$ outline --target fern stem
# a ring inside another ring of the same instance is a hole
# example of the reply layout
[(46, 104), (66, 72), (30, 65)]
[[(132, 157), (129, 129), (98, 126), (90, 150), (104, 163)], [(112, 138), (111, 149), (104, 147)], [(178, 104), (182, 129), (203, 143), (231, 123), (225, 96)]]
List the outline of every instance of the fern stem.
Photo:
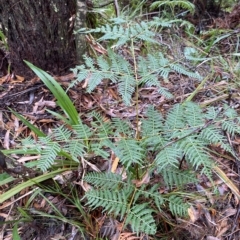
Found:
[(134, 67), (134, 72), (136, 84), (136, 138), (138, 141), (140, 137), (139, 120), (139, 100), (138, 102), (139, 96), (139, 92), (138, 81), (137, 64), (134, 48), (134, 42), (132, 38), (131, 41), (131, 50), (133, 59)]
[(127, 218), (128, 213), (131, 208), (135, 195), (135, 194), (137, 190), (136, 188), (135, 188), (130, 201), (129, 200), (128, 209), (127, 208), (126, 213), (121, 227), (121, 231), (120, 232), (122, 231), (122, 227), (123, 229)]
[[(138, 141), (140, 138), (139, 115), (139, 100), (138, 102), (139, 96), (139, 92), (138, 81), (137, 64), (136, 57), (134, 49), (134, 42), (132, 38), (131, 40), (131, 48), (132, 54), (134, 65), (134, 72), (136, 84), (136, 133), (135, 137)], [(136, 171), (137, 179), (139, 178), (139, 174), (138, 169), (139, 167), (137, 163), (135, 167)]]

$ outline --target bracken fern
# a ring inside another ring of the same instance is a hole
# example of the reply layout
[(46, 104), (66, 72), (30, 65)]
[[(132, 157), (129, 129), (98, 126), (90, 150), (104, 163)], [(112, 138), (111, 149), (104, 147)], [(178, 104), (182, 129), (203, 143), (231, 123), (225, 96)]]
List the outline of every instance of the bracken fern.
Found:
[[(190, 204), (184, 203), (184, 198), (176, 194), (162, 194), (158, 192), (159, 185), (143, 184), (139, 186), (133, 182), (146, 173), (150, 174), (154, 172), (162, 176), (164, 185), (171, 189), (176, 187), (180, 188), (189, 183), (196, 183), (197, 179), (195, 170), (199, 169), (202, 173), (211, 178), (211, 169), (214, 163), (209, 152), (209, 146), (213, 144), (219, 145), (226, 151), (233, 153), (223, 130), (233, 135), (239, 132), (239, 120), (236, 116), (235, 110), (231, 110), (231, 114), (223, 110), (215, 114), (216, 109), (210, 108), (203, 112), (197, 104), (190, 102), (186, 104), (176, 104), (165, 117), (151, 106), (147, 109), (142, 125), (141, 136), (138, 140), (134, 138), (135, 132), (127, 120), (113, 119), (106, 122), (99, 113), (93, 112), (89, 115), (93, 118), (91, 129), (84, 123), (75, 126), (71, 130), (62, 126), (54, 130), (52, 134), (46, 137), (40, 137), (36, 144), (31, 138), (23, 141), (25, 148), (36, 149), (41, 155), (38, 167), (44, 171), (54, 164), (55, 159), (62, 149), (71, 155), (76, 162), (80, 158), (89, 158), (89, 154), (96, 156), (101, 156), (107, 160), (111, 150), (117, 156), (124, 167), (127, 175), (127, 180), (123, 180), (121, 175), (113, 173), (88, 173), (83, 180), (92, 185), (93, 189), (88, 191), (84, 197), (91, 208), (101, 207), (107, 212), (119, 216), (125, 220), (125, 224), (130, 223), (135, 232), (156, 233), (156, 224), (153, 217), (157, 209), (161, 211), (167, 206), (173, 215), (184, 216)], [(184, 159), (188, 165), (188, 170), (179, 169), (180, 162)], [(226, 128), (226, 122), (230, 125), (235, 122), (236, 131), (230, 127)], [(138, 174), (134, 167), (139, 167)], [(144, 198), (146, 203), (142, 204)]]
[[(28, 138), (23, 141), (24, 149), (33, 149), (41, 155), (38, 166), (43, 172), (54, 166), (54, 160), (62, 160), (65, 155), (70, 155), (73, 161), (78, 162), (85, 159), (94, 162), (94, 157), (98, 156), (107, 161), (113, 156), (117, 156), (123, 169), (121, 174), (107, 172), (103, 173), (87, 173), (83, 180), (93, 187), (85, 193), (83, 200), (91, 208), (101, 207), (105, 212), (121, 219), (125, 225), (130, 224), (133, 230), (138, 233), (143, 232), (154, 235), (157, 230), (157, 223), (154, 219), (154, 215), (162, 211), (169, 211), (176, 216), (185, 216), (190, 205), (185, 197), (177, 192), (160, 193), (160, 187), (166, 187), (170, 189), (183, 188), (186, 184), (198, 182), (196, 169), (211, 179), (211, 170), (214, 164), (209, 150), (211, 146), (215, 145), (234, 155), (233, 151), (227, 140), (225, 132), (233, 136), (240, 133), (240, 119), (234, 109), (230, 109), (226, 106), (221, 110), (211, 107), (203, 110), (196, 103), (188, 102), (176, 104), (163, 115), (151, 105), (137, 118), (139, 126), (137, 130), (129, 120), (114, 118), (106, 120), (99, 112), (92, 111), (87, 117), (91, 121), (87, 124), (76, 117), (71, 126), (67, 125), (58, 127), (48, 136), (42, 136), (35, 140)], [(153, 86), (157, 88), (160, 94), (168, 98), (172, 96), (170, 92), (161, 85), (161, 81), (167, 78), (171, 72), (178, 73), (201, 81), (201, 76), (196, 72), (191, 72), (178, 63), (172, 62), (161, 53), (151, 54), (138, 58), (133, 54), (134, 64), (112, 50), (108, 49), (107, 56), (95, 59), (85, 56), (85, 64), (77, 67), (73, 70), (76, 75), (76, 79), (70, 87), (87, 79), (88, 83), (87, 91), (92, 92), (105, 78), (116, 84), (125, 105), (132, 105), (132, 95), (142, 85)], [(155, 43), (155, 28), (169, 26), (174, 22), (164, 21), (157, 23), (156, 19), (147, 23), (134, 23), (119, 19), (115, 19), (112, 25), (107, 25), (93, 30), (85, 31), (85, 33), (102, 33), (100, 40), (111, 40), (117, 46), (129, 43), (133, 44), (138, 41)], [(154, 174), (158, 175), (162, 181), (157, 184), (149, 181)], [(190, 8), (190, 5), (185, 5), (185, 1), (179, 1), (180, 6)], [(181, 169), (181, 164), (183, 160), (188, 169)], [(149, 180), (142, 181), (145, 177)]]

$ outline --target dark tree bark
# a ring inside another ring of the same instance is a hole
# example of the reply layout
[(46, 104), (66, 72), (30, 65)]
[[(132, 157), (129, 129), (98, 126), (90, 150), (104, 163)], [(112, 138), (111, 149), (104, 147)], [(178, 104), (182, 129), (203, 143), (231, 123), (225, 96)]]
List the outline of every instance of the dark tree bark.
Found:
[(75, 38), (73, 31), (76, 18), (77, 2), (86, 2), (82, 0), (27, 0), (0, 0), (0, 20), (3, 33), (7, 36), (9, 48), (11, 66), (13, 66), (14, 72), (19, 75), (28, 76), (32, 75), (31, 71), (27, 68), (23, 61), (26, 60), (41, 68), (54, 74), (60, 74), (77, 64), (76, 58), (77, 56)]

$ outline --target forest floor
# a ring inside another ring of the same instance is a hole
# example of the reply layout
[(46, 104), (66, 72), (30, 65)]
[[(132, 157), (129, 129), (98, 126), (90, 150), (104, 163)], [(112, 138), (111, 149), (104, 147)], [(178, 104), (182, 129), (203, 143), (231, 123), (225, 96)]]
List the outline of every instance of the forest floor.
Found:
[[(231, 182), (232, 187), (221, 179), (215, 174), (213, 183), (203, 176), (199, 176), (199, 183), (195, 186), (193, 191), (198, 191), (203, 196), (196, 209), (189, 212), (190, 219), (174, 219), (168, 220), (173, 222), (171, 228), (166, 222), (166, 227), (155, 239), (183, 239), (196, 240), (200, 239), (215, 240), (235, 240), (240, 239), (240, 205), (238, 196), (240, 183), (240, 166), (232, 156), (222, 152), (222, 157), (216, 156), (214, 160)], [(10, 108), (19, 113), (37, 126), (46, 133), (56, 126), (61, 125), (61, 121), (53, 117), (46, 109), (58, 112), (59, 110), (51, 93), (38, 77), (26, 80), (23, 76), (1, 76), (0, 81), (0, 139), (3, 149), (13, 149), (19, 138), (25, 138), (33, 133), (11, 113)], [(31, 201), (29, 208), (31, 218), (22, 212), (25, 221), (18, 228), (22, 240), (35, 239), (76, 239), (93, 239), (96, 232), (100, 235), (106, 232), (106, 226), (113, 228), (118, 228), (118, 221), (110, 222), (100, 208), (89, 213), (89, 223), (85, 225), (90, 234), (81, 235), (75, 226), (56, 218), (48, 218), (54, 210), (51, 204), (55, 205), (61, 214), (66, 215), (72, 219), (79, 219), (79, 213), (71, 202), (59, 194), (55, 192), (48, 191), (42, 198), (38, 197)], [(136, 115), (136, 107), (127, 107), (123, 105), (118, 94), (116, 85), (104, 81), (91, 93), (86, 93), (84, 83), (79, 84), (67, 92), (83, 119), (89, 111), (94, 109), (107, 119), (117, 117), (122, 119), (127, 118), (133, 121)], [(213, 68), (215, 72), (193, 98), (193, 101), (202, 106), (210, 105), (222, 107), (223, 103), (235, 108), (239, 114), (240, 98), (240, 77), (230, 70), (227, 72), (223, 64), (219, 61), (210, 66), (207, 62), (198, 67), (199, 74), (204, 74)], [(173, 94), (172, 99), (167, 99), (160, 95), (156, 88), (140, 86), (139, 91), (139, 115), (144, 112), (149, 104), (153, 105), (157, 110), (164, 114), (170, 109), (173, 103), (182, 102), (195, 90), (199, 83), (192, 79), (178, 74), (171, 74), (167, 80), (163, 82), (163, 87)], [(30, 198), (35, 198), (32, 194), (32, 188), (27, 188), (19, 193), (16, 197), (10, 199), (0, 206), (0, 220), (3, 224), (0, 228), (0, 239), (7, 240), (13, 239), (13, 231), (11, 222), (19, 216), (19, 208), (25, 207)], [(173, 28), (171, 32), (167, 30), (160, 42), (166, 46), (168, 57), (174, 59), (183, 57), (180, 49), (184, 48), (189, 41), (181, 32), (176, 36)], [(217, 46), (226, 62), (230, 61), (227, 56), (234, 51), (239, 53), (239, 26), (231, 38), (226, 38), (218, 42)], [(72, 182), (81, 196), (82, 190), (77, 181), (80, 177), (79, 171), (75, 170), (67, 173), (68, 181), (63, 183), (61, 191), (68, 195), (72, 190), (73, 186), (68, 185)], [(24, 170), (20, 170), (17, 174), (10, 171), (8, 173), (14, 177), (15, 181), (0, 186), (0, 194), (24, 180)], [(53, 76), (57, 80), (65, 90), (75, 76), (70, 73), (64, 76)], [(144, 235), (137, 236), (128, 229), (122, 234), (120, 239), (154, 239)], [(240, 136), (229, 141), (239, 155), (240, 152)], [(53, 181), (45, 181), (38, 187), (46, 190), (50, 186), (56, 185)], [(104, 170), (104, 162), (99, 157), (94, 163), (98, 169)], [(28, 159), (15, 155), (11, 156), (20, 164)], [(220, 194), (215, 196), (208, 190), (214, 186)], [(127, 49), (122, 48), (121, 52), (127, 59), (129, 55)], [(46, 216), (34, 215), (38, 211), (46, 212)], [(216, 145), (214, 151), (222, 151)], [(186, 187), (191, 191), (192, 185)], [(197, 36), (202, 39), (208, 36)], [(8, 223), (4, 222), (7, 218)], [(115, 239), (110, 237), (106, 239)]]

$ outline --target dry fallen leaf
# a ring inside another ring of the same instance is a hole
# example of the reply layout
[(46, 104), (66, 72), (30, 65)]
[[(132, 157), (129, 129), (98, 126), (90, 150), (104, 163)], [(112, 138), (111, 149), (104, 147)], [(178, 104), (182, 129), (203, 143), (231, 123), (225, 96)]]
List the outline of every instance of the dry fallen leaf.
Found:
[(197, 211), (196, 210), (192, 205), (189, 209), (188, 207), (188, 214), (192, 223), (195, 223), (199, 218), (199, 212)]
[(118, 166), (119, 160), (121, 160), (117, 157), (116, 156), (112, 164), (111, 171), (113, 173), (115, 173)]
[(139, 187), (143, 185), (144, 184), (145, 184), (149, 183), (150, 179), (149, 172), (147, 172), (143, 177), (141, 180), (132, 180), (132, 183), (136, 185), (136, 187)]

